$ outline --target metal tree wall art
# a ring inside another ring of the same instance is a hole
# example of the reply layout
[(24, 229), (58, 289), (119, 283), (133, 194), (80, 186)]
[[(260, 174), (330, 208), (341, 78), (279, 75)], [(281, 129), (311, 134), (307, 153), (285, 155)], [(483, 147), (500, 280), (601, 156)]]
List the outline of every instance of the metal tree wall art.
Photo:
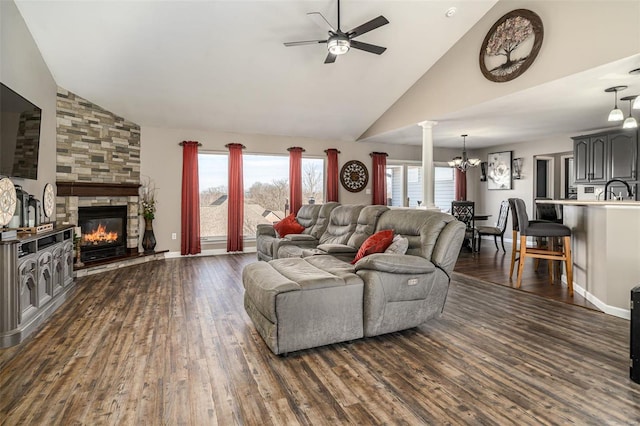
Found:
[(543, 36), (543, 28), (542, 23), (538, 15), (531, 11), (523, 9), (519, 9), (508, 13), (502, 17), (495, 23), (487, 34), (482, 45), (479, 58), (481, 71), (486, 78), (492, 81), (501, 82), (512, 80), (524, 72), (534, 61), (541, 47)]

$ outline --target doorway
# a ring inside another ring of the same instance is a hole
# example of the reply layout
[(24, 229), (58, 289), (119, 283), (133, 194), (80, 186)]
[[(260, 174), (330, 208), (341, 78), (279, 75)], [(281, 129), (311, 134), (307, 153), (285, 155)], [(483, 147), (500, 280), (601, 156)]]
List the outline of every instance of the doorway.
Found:
[(554, 186), (554, 170), (555, 160), (553, 157), (545, 156), (534, 156), (534, 198), (544, 198), (553, 199), (555, 195)]

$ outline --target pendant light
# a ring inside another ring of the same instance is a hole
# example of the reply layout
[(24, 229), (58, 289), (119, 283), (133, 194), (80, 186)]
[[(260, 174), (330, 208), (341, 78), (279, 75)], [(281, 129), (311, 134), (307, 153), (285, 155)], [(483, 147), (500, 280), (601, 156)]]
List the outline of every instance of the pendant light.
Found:
[(460, 136), (463, 137), (463, 149), (461, 157), (456, 157), (452, 160), (448, 162), (448, 166), (457, 168), (464, 172), (470, 168), (478, 166), (481, 162), (481, 160), (476, 158), (470, 159), (467, 157), (466, 148), (466, 141), (467, 133)]
[(624, 119), (624, 115), (622, 111), (618, 108), (617, 103), (617, 92), (623, 90), (627, 88), (627, 86), (616, 86), (605, 89), (606, 93), (614, 92), (615, 100), (614, 105), (614, 109), (611, 110), (608, 117), (608, 121), (612, 122), (621, 121)]
[(632, 103), (633, 101), (638, 99), (638, 95), (633, 95), (631, 96), (627, 96), (620, 99), (623, 101), (629, 101), (629, 116), (624, 120), (623, 127), (625, 129), (630, 129), (637, 128), (638, 126), (637, 120), (631, 115), (632, 109)]
[[(634, 102), (633, 103), (632, 109), (636, 110), (640, 109), (640, 95), (636, 97)], [(640, 75), (640, 68), (637, 68), (630, 71), (629, 70), (629, 74), (634, 75)]]

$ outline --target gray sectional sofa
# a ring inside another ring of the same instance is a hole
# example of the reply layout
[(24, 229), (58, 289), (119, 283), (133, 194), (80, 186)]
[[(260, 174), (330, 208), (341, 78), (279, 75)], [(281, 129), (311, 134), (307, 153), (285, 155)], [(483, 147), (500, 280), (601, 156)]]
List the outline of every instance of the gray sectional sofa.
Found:
[[(249, 264), (243, 269), (244, 301), (245, 309), (267, 345), (275, 354), (279, 354), (411, 328), (419, 325), (440, 313), (444, 306), (450, 279), (464, 236), (465, 226), (450, 215), (435, 211), (408, 209), (391, 209), (381, 206), (333, 206), (325, 231), (317, 239), (317, 244), (293, 244), (290, 238), (287, 243), (273, 241), (278, 248), (271, 247), (272, 261)], [(378, 253), (366, 256), (353, 265), (347, 261), (352, 260), (361, 244), (372, 234), (387, 228), (409, 239), (409, 248), (405, 254)], [(258, 253), (258, 259), (265, 258), (264, 253)]]

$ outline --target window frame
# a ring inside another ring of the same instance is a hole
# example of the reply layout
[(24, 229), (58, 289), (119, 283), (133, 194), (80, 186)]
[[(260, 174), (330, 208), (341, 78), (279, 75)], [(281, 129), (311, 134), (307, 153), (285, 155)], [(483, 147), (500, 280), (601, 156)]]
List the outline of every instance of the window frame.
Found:
[[(321, 184), (322, 192), (321, 190), (323, 202), (326, 196), (326, 183), (327, 161), (326, 156), (318, 155), (304, 155), (303, 153), (302, 159), (313, 159), (322, 161), (322, 165), (321, 169), (322, 175)], [(227, 235), (219, 236), (201, 236), (200, 237), (201, 242), (206, 244), (226, 242), (227, 238)], [(289, 160), (289, 154), (257, 152), (243, 152), (243, 157), (249, 155), (254, 156), (277, 157), (283, 157)], [(213, 150), (200, 150), (199, 155), (221, 155), (226, 156), (228, 161), (229, 151)], [(245, 242), (255, 242), (256, 239), (255, 235), (250, 236), (244, 235), (243, 238)], [(225, 185), (228, 189), (228, 177)]]

